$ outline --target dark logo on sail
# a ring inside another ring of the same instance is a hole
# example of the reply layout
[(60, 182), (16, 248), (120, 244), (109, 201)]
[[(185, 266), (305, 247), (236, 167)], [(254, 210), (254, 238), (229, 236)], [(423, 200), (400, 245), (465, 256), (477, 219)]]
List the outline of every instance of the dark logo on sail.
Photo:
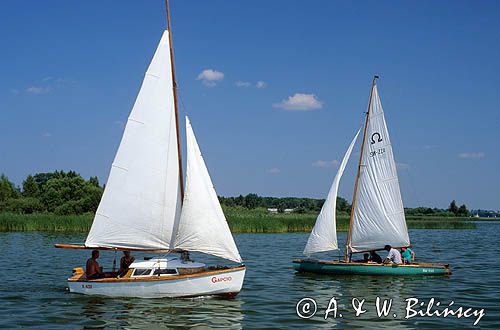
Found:
[(376, 132), (371, 135), (371, 144), (375, 144), (377, 142), (382, 142), (382, 139), (380, 133)]

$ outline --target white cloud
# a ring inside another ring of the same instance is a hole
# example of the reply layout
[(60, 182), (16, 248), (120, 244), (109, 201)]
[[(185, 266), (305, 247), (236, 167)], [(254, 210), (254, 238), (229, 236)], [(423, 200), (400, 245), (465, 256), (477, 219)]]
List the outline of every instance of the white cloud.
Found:
[(485, 157), (485, 153), (483, 152), (462, 152), (464, 153), (459, 153), (458, 156), (460, 158), (466, 159), (475, 158), (483, 158)]
[(41, 136), (44, 138), (48, 138), (52, 136), (53, 135), (49, 132), (44, 132)]
[(256, 88), (261, 89), (263, 89), (267, 87), (269, 85), (264, 81), (257, 81), (256, 86)]
[(271, 174), (276, 174), (281, 172), (281, 170), (279, 168), (275, 167), (269, 169), (268, 170), (267, 168), (266, 173)]
[(224, 76), (224, 73), (211, 69), (204, 69), (198, 76), (196, 80), (201, 80), (204, 85), (210, 87), (212, 87), (216, 85), (219, 81), (223, 80)]
[(49, 87), (31, 86), (26, 89), (26, 92), (33, 94), (44, 94), (49, 93), (52, 89)]
[(235, 84), (238, 87), (244, 87), (246, 88), (251, 86), (251, 83), (249, 82), (238, 80), (240, 81), (236, 81)]
[(429, 150), (434, 149), (440, 147), (437, 145), (424, 145), (423, 148), (425, 150)]
[(318, 160), (314, 162), (313, 161), (312, 166), (317, 167), (324, 168), (337, 166), (339, 163), (339, 161), (337, 160), (330, 160), (332, 161), (324, 160)]
[(410, 166), (408, 165), (410, 164), (404, 163), (396, 163), (396, 166), (397, 170), (403, 171), (408, 170)]
[(51, 76), (51, 78), (54, 82), (54, 84), (58, 87), (68, 87), (76, 85), (76, 81), (71, 79), (65, 78), (57, 78), (53, 79)]
[(273, 104), (273, 107), (280, 108), (285, 110), (296, 111), (304, 111), (318, 109), (322, 108), (323, 103), (317, 99), (316, 95), (312, 94), (297, 93), (292, 96), (290, 96), (285, 100), (281, 101), (283, 102)]
[[(49, 76), (47, 76), (41, 79), (41, 83), (36, 85), (31, 86), (25, 89), (25, 92), (32, 94), (46, 94), (63, 88), (74, 87), (77, 83), (75, 80), (64, 78)], [(17, 92), (15, 94), (20, 92), (16, 90)]]

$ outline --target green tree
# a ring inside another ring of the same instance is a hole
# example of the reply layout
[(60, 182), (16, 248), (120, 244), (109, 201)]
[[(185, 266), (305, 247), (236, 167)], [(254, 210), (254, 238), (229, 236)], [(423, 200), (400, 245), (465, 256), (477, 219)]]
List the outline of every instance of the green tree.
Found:
[(277, 206), (277, 212), (280, 213), (284, 213), (285, 209), (286, 209), (286, 205), (284, 201), (280, 201)]
[(8, 177), (3, 174), (1, 175), (0, 176), (0, 202), (3, 202), (11, 198), (15, 198), (18, 196), (18, 192), (13, 183), (9, 181)]
[(28, 177), (23, 182), (23, 188), (22, 195), (25, 197), (31, 197), (35, 198), (39, 196), (40, 190), (37, 183), (32, 175), (28, 175)]
[(462, 204), (458, 209), (456, 215), (459, 216), (469, 216), (470, 214), (470, 213), (465, 204)]
[(294, 211), (294, 212), (299, 214), (303, 214), (307, 212), (307, 209), (305, 207), (301, 206), (297, 208)]
[(346, 199), (341, 197), (337, 197), (337, 202), (336, 207), (337, 211), (346, 213), (350, 213), (351, 211), (351, 206)]
[(53, 212), (57, 207), (69, 201), (77, 201), (85, 197), (85, 191), (86, 181), (80, 176), (71, 176), (54, 177), (48, 180), (45, 184), (41, 195), (41, 199), (49, 212)]
[(450, 204), (448, 210), (450, 212), (456, 215), (458, 211), (458, 206), (457, 208), (456, 202), (454, 199)]
[(39, 199), (31, 197), (23, 197), (19, 198), (11, 198), (2, 203), (2, 210), (8, 212), (23, 214), (29, 214), (34, 213), (41, 212), (45, 211), (44, 205), (40, 201)]
[(249, 209), (253, 209), (257, 207), (260, 203), (259, 204), (260, 199), (258, 195), (253, 193), (250, 193), (244, 197), (244, 201), (245, 205), (243, 205)]
[(98, 177), (96, 176), (91, 176), (88, 181), (88, 183), (96, 187), (100, 187)]
[(239, 195), (235, 200), (236, 207), (237, 206), (244, 206), (245, 200), (245, 198), (241, 195)]

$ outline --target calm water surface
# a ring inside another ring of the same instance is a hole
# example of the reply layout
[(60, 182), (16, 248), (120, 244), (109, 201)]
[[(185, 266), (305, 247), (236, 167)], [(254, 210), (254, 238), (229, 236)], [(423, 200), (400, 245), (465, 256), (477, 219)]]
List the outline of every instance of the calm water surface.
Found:
[[(405, 329), (426, 328), (471, 328), (475, 318), (416, 318), (404, 320), (405, 298), (414, 297), (426, 301), (432, 297), (446, 306), (453, 299), (456, 306), (484, 308), (487, 315), (478, 323), (481, 328), (500, 328), (500, 276), (496, 253), (490, 252), (500, 233), (500, 223), (480, 223), (476, 230), (414, 230), (409, 233), (418, 256), (427, 260), (452, 263), (452, 277), (418, 278), (326, 276), (295, 274), (291, 267), (291, 259), (301, 256), (308, 234), (250, 234), (236, 235), (236, 241), (248, 268), (243, 290), (235, 300), (225, 300), (209, 298), (187, 299), (116, 299), (68, 294), (65, 281), (73, 266), (83, 266), (89, 251), (53, 249), (53, 243), (82, 242), (86, 236), (42, 233), (0, 233), (1, 266), (0, 277), (0, 328), (27, 327), (50, 329), (79, 329), (124, 328), (128, 329), (163, 328), (294, 328), (398, 328)], [(318, 315), (304, 321), (295, 315), (295, 304), (303, 297), (313, 297), (318, 303)], [(374, 304), (376, 296), (393, 300), (392, 312), (398, 317), (376, 318)], [(323, 320), (322, 315), (331, 297), (337, 297), (342, 318)], [(354, 296), (366, 300), (365, 308), (369, 311), (356, 319), (349, 303)], [(113, 252), (102, 252), (100, 263), (106, 267), (112, 266)], [(198, 261), (222, 262), (202, 255), (196, 255)], [(324, 257), (334, 258), (336, 253), (328, 253)]]

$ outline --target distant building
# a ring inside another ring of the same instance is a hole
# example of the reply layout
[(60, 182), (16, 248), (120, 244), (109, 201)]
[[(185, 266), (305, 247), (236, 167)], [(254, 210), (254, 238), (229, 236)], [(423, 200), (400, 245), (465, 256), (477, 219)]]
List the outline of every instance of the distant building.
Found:
[(486, 217), (490, 218), (493, 217), (495, 218), (500, 217), (500, 211), (488, 210), (483, 210), (479, 209), (477, 210), (471, 210), (471, 214), (473, 214), (473, 217)]
[[(278, 208), (269, 208), (266, 210), (270, 213), (276, 214), (279, 213), (278, 210)], [(295, 210), (295, 208), (291, 208), (287, 209), (284, 209), (284, 213), (293, 213)]]

